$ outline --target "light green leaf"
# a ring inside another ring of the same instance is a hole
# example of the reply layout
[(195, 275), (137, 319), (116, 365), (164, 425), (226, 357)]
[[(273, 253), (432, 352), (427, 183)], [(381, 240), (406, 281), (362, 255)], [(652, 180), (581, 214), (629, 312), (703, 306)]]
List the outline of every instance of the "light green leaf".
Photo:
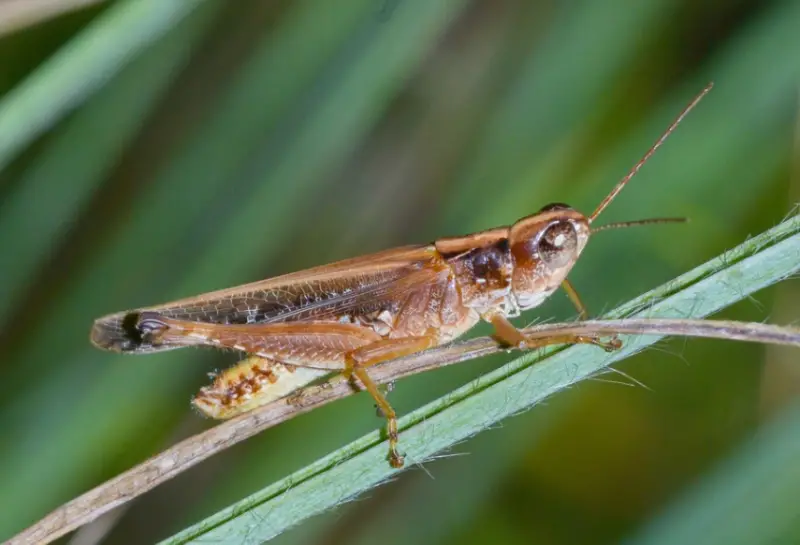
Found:
[(138, 0), (118, 3), (38, 69), (25, 81), (4, 97), (0, 105), (0, 170), (4, 169), (17, 153), (103, 85), (145, 47), (170, 30), (199, 4), (202, 0)]

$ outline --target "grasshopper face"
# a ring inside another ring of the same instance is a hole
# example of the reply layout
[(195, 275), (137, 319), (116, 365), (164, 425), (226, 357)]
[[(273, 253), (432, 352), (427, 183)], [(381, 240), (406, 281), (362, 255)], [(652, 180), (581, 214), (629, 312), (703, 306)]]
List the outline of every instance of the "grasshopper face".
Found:
[(511, 286), (511, 291), (520, 309), (524, 310), (538, 306), (558, 288), (576, 262), (587, 242), (590, 234), (589, 220), (582, 214), (563, 204), (553, 204), (545, 207), (538, 213), (520, 220), (511, 227), (509, 234), (509, 245), (514, 264)]

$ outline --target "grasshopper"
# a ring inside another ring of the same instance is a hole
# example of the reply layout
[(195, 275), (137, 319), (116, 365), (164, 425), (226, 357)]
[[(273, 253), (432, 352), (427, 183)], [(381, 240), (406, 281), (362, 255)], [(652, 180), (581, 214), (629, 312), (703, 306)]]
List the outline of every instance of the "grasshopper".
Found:
[(584, 319), (588, 314), (567, 277), (593, 232), (619, 227), (682, 220), (678, 218), (661, 218), (615, 223), (595, 228), (591, 225), (711, 88), (711, 83), (691, 101), (643, 157), (588, 216), (564, 204), (551, 204), (511, 225), (463, 236), (438, 239), (431, 244), (401, 247), (160, 305), (115, 313), (95, 320), (90, 339), (96, 347), (122, 353), (148, 353), (190, 346), (206, 346), (234, 350), (245, 354), (247, 358), (216, 376), (211, 385), (202, 388), (192, 402), (204, 415), (224, 420), (287, 396), (323, 376), (341, 372), (347, 379), (358, 378), (386, 418), (390, 465), (398, 469), (405, 464), (398, 448), (397, 416), (394, 410), (368, 372), (371, 366), (441, 345), (460, 337), (482, 320), (492, 324), (497, 341), (509, 347), (531, 349), (554, 344), (591, 343), (611, 352), (622, 345), (615, 336), (606, 341), (594, 336), (568, 335), (529, 339), (508, 320), (540, 305), (562, 286)]

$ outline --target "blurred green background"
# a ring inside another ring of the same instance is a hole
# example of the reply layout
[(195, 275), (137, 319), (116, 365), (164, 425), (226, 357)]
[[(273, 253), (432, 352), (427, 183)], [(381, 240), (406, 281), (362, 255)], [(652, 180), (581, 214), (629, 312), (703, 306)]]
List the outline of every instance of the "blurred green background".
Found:
[[(0, 1), (0, 537), (6, 539), (59, 505), (183, 438), (214, 425), (191, 410), (189, 400), (211, 371), (235, 363), (235, 355), (192, 350), (135, 358), (96, 351), (87, 340), (94, 317), (247, 282), (381, 249), (506, 224), (557, 200), (588, 213), (655, 140), (685, 104), (712, 79), (717, 86), (605, 214), (600, 223), (653, 216), (688, 215), (692, 223), (604, 233), (591, 242), (571, 278), (594, 315), (703, 262), (784, 218), (800, 198), (795, 132), (800, 76), (800, 1), (756, 0), (538, 1), (510, 0), (257, 0)], [(368, 495), (303, 524), (273, 541), (280, 544), (533, 543), (800, 543), (800, 413), (798, 352), (715, 341), (673, 340), (618, 366), (650, 389), (599, 380), (584, 383), (461, 445), (448, 457), (411, 469)], [(383, 424), (362, 394), (298, 418), (218, 455), (82, 531), (75, 543), (147, 543), (165, 537)], [(496, 357), (400, 381), (390, 399), (402, 415), (503, 362)], [(798, 320), (800, 288), (788, 281), (723, 313), (728, 318), (786, 323)], [(539, 310), (519, 320), (574, 317), (567, 298), (560, 292)]]

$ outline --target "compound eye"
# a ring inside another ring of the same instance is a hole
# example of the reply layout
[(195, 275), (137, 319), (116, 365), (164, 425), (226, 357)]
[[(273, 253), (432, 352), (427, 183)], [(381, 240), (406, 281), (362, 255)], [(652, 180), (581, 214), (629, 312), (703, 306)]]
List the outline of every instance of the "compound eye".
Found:
[(564, 210), (573, 210), (569, 205), (562, 203), (552, 203), (543, 207), (540, 211), (540, 213), (545, 212)]
[(560, 268), (568, 264), (574, 260), (578, 242), (577, 234), (573, 225), (570, 221), (559, 221), (553, 223), (545, 229), (538, 241), (538, 253), (543, 262), (552, 269)]

